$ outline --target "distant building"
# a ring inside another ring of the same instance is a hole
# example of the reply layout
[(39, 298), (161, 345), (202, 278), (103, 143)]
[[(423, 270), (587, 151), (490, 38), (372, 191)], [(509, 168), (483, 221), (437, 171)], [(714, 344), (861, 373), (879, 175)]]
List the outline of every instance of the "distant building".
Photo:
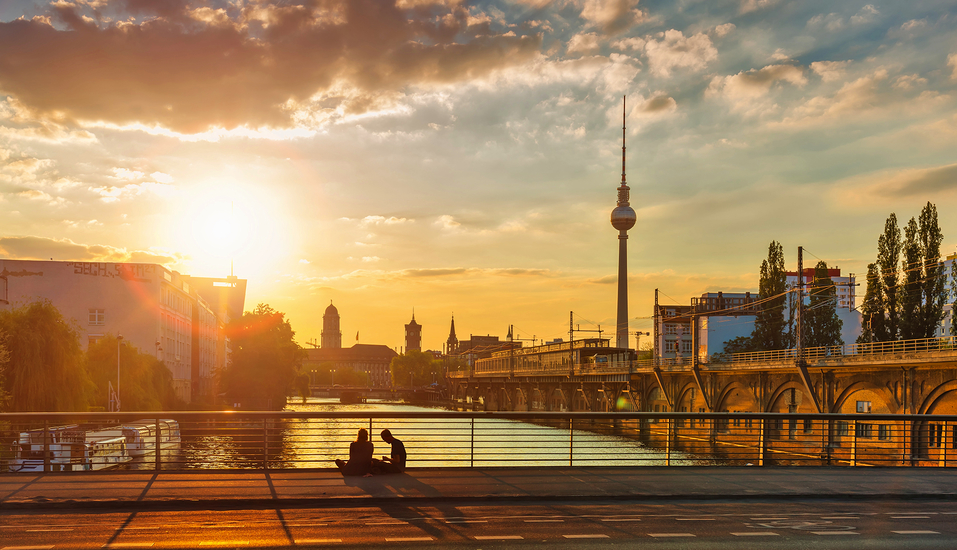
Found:
[(327, 366), (340, 372), (345, 369), (366, 373), (369, 377), (369, 382), (372, 387), (384, 388), (392, 386), (390, 368), (391, 360), (398, 355), (394, 350), (385, 345), (363, 344), (356, 344), (349, 348), (329, 348), (307, 349), (307, 357), (303, 363), (303, 371), (310, 375), (310, 383), (315, 385), (321, 382), (317, 379), (317, 372), (320, 367)]
[[(952, 327), (955, 321), (954, 314), (954, 302), (944, 304), (944, 316), (936, 331), (937, 337), (944, 337), (951, 336)], [(944, 264), (945, 292), (948, 292), (948, 296), (953, 300), (954, 296), (950, 292), (954, 285), (954, 280), (952, 276), (953, 265), (957, 259), (957, 254), (953, 254), (946, 257)]]
[(145, 353), (152, 353), (169, 368), (176, 396), (187, 402), (205, 400), (211, 396), (215, 371), (229, 364), (230, 349), (224, 328), (231, 318), (242, 314), (245, 299), (246, 281), (233, 277), (221, 279), (188, 277), (157, 264), (14, 260), (0, 259), (0, 308), (14, 307), (42, 299), (48, 299), (65, 318), (74, 320), (79, 328), (83, 348), (109, 334), (122, 335), (125, 341)]
[(421, 351), (421, 336), (422, 326), (416, 322), (413, 313), (411, 322), (405, 325), (405, 351)]
[(337, 309), (330, 300), (330, 305), (327, 307), (323, 316), (323, 328), (321, 334), (321, 348), (341, 348), (341, 340), (340, 317)]
[(453, 314), (451, 321), (450, 333), (446, 343), (445, 350), (445, 354), (449, 355), (453, 354), (458, 346), (458, 340), (455, 333), (454, 315)]
[[(828, 274), (835, 286), (837, 302), (836, 312), (843, 325), (841, 335), (844, 344), (854, 344), (862, 331), (862, 320), (860, 312), (856, 308), (856, 275), (841, 276), (841, 270), (837, 268), (828, 269)], [(806, 305), (808, 300), (807, 286), (813, 282), (815, 269), (810, 267), (804, 269), (805, 301)], [(788, 288), (797, 288), (797, 271), (793, 272), (787, 272), (787, 282)], [(784, 315), (789, 315), (787, 308)]]

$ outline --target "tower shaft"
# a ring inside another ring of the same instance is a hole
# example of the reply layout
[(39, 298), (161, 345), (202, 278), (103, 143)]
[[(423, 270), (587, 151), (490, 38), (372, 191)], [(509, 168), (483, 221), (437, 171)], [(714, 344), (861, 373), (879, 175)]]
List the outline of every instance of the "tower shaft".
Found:
[(619, 256), (617, 310), (616, 343), (615, 346), (619, 348), (627, 348), (629, 342), (628, 309), (627, 260), (627, 240), (628, 238), (626, 230), (621, 230), (619, 234)]

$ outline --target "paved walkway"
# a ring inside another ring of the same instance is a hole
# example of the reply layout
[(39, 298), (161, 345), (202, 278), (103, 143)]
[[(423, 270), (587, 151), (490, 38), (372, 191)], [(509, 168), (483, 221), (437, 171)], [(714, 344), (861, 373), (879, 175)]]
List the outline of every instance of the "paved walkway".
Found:
[(405, 474), (363, 478), (343, 478), (336, 470), (200, 473), (171, 473), (129, 472), (78, 474), (0, 474), (0, 510), (84, 507), (266, 506), (377, 505), (392, 501), (413, 499), (487, 502), (511, 500), (582, 500), (627, 499), (632, 500), (778, 498), (954, 498), (957, 494), (957, 470), (940, 468), (824, 468), (692, 467), (591, 468), (555, 468), (459, 469), (413, 469)]

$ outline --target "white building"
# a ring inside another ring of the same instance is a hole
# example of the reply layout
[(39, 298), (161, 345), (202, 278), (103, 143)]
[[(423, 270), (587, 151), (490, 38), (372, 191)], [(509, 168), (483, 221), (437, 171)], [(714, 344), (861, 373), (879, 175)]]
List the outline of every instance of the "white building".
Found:
[[(75, 321), (80, 331), (83, 348), (108, 334), (119, 335), (142, 352), (155, 354), (171, 372), (176, 395), (187, 402), (194, 401), (212, 389), (212, 379), (216, 368), (226, 366), (228, 345), (225, 339), (224, 325), (228, 320), (226, 309), (218, 305), (217, 296), (198, 292), (190, 283), (191, 278), (156, 264), (11, 260), (0, 259), (0, 308), (14, 307), (42, 299), (49, 300), (65, 318)], [(245, 296), (245, 281), (232, 278), (229, 282), (233, 302), (239, 302), (239, 315)], [(201, 282), (211, 280), (194, 278)]]
[(948, 294), (949, 303), (944, 305), (944, 316), (940, 324), (937, 329), (936, 335), (939, 337), (946, 337), (951, 336), (951, 328), (955, 321), (954, 316), (954, 300), (957, 299), (951, 292), (954, 284), (954, 279), (952, 275), (953, 264), (957, 261), (957, 254), (953, 254), (946, 257), (944, 264), (945, 290)]
[[(845, 345), (854, 344), (862, 331), (862, 315), (856, 308), (857, 283), (855, 275), (842, 276), (839, 268), (828, 269), (828, 275), (836, 287), (836, 312), (838, 317), (842, 322), (841, 336)], [(807, 286), (813, 282), (815, 269), (812, 267), (804, 268), (805, 304), (809, 303), (808, 290)], [(797, 271), (787, 273), (787, 288), (795, 288), (798, 283)], [(785, 316), (790, 315), (785, 308)]]

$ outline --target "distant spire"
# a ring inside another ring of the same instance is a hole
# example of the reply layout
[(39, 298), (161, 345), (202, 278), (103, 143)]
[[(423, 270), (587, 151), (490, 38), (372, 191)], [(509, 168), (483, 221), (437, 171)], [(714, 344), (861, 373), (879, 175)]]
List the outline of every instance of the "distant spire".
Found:
[(623, 123), (622, 146), (622, 185), (626, 185), (625, 154), (626, 148), (625, 144), (626, 140), (626, 96), (623, 96)]

